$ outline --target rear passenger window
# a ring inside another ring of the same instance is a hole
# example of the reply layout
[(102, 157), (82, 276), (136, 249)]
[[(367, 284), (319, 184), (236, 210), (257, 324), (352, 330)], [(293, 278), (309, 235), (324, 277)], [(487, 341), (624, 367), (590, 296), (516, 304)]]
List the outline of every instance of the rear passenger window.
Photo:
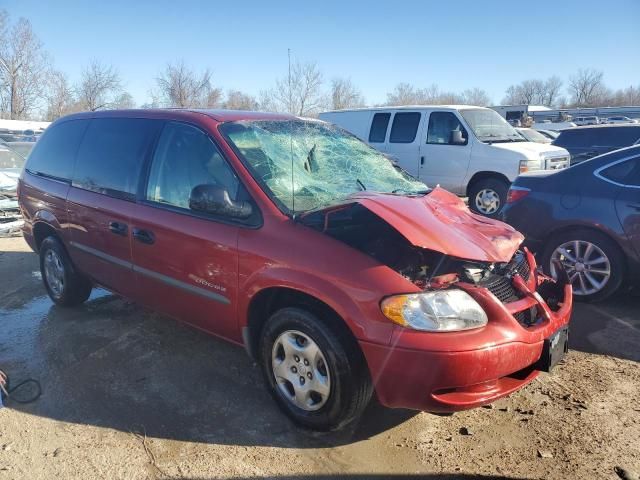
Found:
[(601, 128), (600, 134), (597, 139), (599, 141), (594, 145), (599, 145), (617, 147), (631, 146), (637, 141), (640, 136), (640, 128), (636, 127), (621, 127), (614, 126), (606, 128)]
[(72, 177), (74, 162), (80, 143), (90, 120), (69, 120), (49, 127), (38, 142), (29, 156), (25, 168), (31, 173), (43, 175), (62, 180), (70, 181)]
[(80, 147), (73, 181), (73, 185), (85, 189), (116, 196), (131, 199), (136, 193), (140, 170), (151, 144), (163, 122), (158, 120), (123, 118), (98, 118), (91, 121)]
[(390, 143), (412, 143), (415, 139), (419, 124), (421, 115), (419, 112), (401, 112), (395, 114), (394, 117), (390, 135)]
[(613, 165), (601, 171), (600, 175), (605, 178), (614, 182), (625, 185), (632, 185), (636, 186), (640, 185), (640, 180), (638, 177), (638, 173), (640, 170), (640, 160), (636, 158)]
[(146, 195), (148, 200), (186, 209), (189, 209), (189, 200), (192, 189), (197, 186), (205, 184), (216, 185), (226, 189), (231, 199), (236, 200), (238, 196), (239, 182), (235, 174), (208, 135), (199, 129), (190, 125), (179, 123), (168, 123), (163, 130), (154, 155)]
[(369, 142), (376, 143), (384, 143), (388, 126), (391, 114), (389, 113), (375, 113), (372, 121), (371, 128), (369, 136)]
[(562, 131), (558, 137), (553, 143), (554, 145), (564, 147), (585, 147), (593, 145), (593, 138), (592, 129), (568, 129)]

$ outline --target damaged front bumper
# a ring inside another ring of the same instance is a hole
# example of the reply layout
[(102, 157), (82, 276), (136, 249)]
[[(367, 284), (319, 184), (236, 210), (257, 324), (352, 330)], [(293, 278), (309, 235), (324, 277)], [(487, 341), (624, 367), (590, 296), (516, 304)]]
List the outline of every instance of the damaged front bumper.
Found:
[[(437, 412), (450, 412), (473, 408), (490, 403), (521, 388), (534, 379), (544, 367), (545, 341), (568, 326), (572, 309), (572, 289), (566, 278), (556, 282), (538, 273), (533, 255), (525, 252), (530, 274), (524, 280), (516, 271), (511, 278), (512, 285), (519, 293), (517, 300), (503, 304), (487, 287), (461, 282), (456, 283), (456, 287), (463, 289), (479, 303), (487, 314), (489, 321), (485, 327), (473, 330), (445, 333), (422, 332), (400, 327), (395, 328), (390, 345), (382, 345), (365, 342), (360, 343), (370, 368), (379, 402), (387, 406)], [(534, 321), (525, 324), (518, 320), (521, 312), (536, 312)]]

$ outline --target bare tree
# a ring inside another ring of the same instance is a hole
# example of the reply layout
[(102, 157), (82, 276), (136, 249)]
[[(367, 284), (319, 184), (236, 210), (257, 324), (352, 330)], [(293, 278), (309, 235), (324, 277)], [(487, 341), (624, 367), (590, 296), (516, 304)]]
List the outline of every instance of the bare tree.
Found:
[(223, 108), (233, 110), (258, 110), (258, 103), (256, 99), (252, 96), (244, 93), (238, 90), (229, 90), (226, 96), (226, 100), (223, 102)]
[(636, 86), (630, 86), (624, 89), (620, 89), (614, 92), (612, 96), (611, 103), (614, 106), (629, 106), (636, 105), (640, 104), (640, 85)]
[(568, 90), (572, 98), (572, 104), (579, 107), (586, 106), (596, 106), (603, 103), (609, 92), (603, 83), (604, 72), (593, 69), (580, 69), (578, 72), (570, 77), (569, 82)]
[(131, 94), (125, 91), (120, 94), (114, 101), (111, 106), (111, 108), (124, 109), (131, 109), (136, 107), (135, 102)]
[(276, 80), (276, 84), (272, 89), (261, 92), (261, 108), (274, 111), (285, 112), (300, 116), (315, 116), (324, 106), (327, 102), (322, 90), (323, 79), (322, 74), (315, 63), (305, 63), (295, 62), (291, 67), (291, 74)]
[(83, 70), (80, 82), (76, 88), (76, 92), (80, 109), (92, 111), (113, 107), (117, 98), (122, 92), (122, 87), (120, 77), (116, 69), (110, 65), (105, 65), (97, 60), (92, 60), (88, 66)]
[(11, 28), (9, 24), (9, 17), (6, 11), (0, 11), (0, 106), (5, 115), (12, 119), (18, 119), (25, 118), (37, 108), (44, 97), (46, 83), (42, 81), (49, 67), (49, 59), (43, 49), (42, 44), (33, 31), (30, 22), (22, 17)]
[(66, 74), (59, 71), (52, 71), (49, 76), (48, 86), (47, 90), (46, 99), (47, 104), (45, 116), (48, 121), (52, 121), (75, 110), (75, 102), (73, 90), (70, 85)]
[(550, 77), (545, 81), (542, 96), (542, 104), (549, 107), (554, 106), (561, 102), (561, 91), (563, 84), (562, 80), (556, 75)]
[(361, 93), (353, 84), (349, 78), (333, 78), (331, 85), (331, 107), (335, 110), (360, 107), (364, 105), (364, 100)]
[(400, 83), (395, 86), (393, 91), (387, 94), (387, 104), (396, 106), (409, 105), (414, 105), (428, 103), (426, 100), (426, 95), (424, 90), (419, 89), (408, 83)]
[(482, 106), (486, 106), (490, 104), (491, 100), (487, 92), (479, 88), (475, 87), (476, 88), (465, 90), (462, 94), (462, 102), (460, 103), (471, 105)]
[(156, 79), (160, 97), (160, 102), (166, 106), (187, 108), (204, 107), (214, 107), (219, 106), (222, 95), (222, 91), (218, 88), (212, 87), (212, 74), (209, 69), (205, 69), (202, 73), (198, 74), (185, 65), (184, 61), (181, 60), (173, 64), (169, 63), (164, 70)]
[(502, 102), (505, 104), (515, 104), (538, 105), (552, 106), (557, 104), (560, 100), (560, 93), (562, 86), (562, 80), (556, 76), (552, 76), (546, 80), (534, 79), (529, 79), (524, 81), (519, 84), (510, 86), (506, 91), (506, 95)]

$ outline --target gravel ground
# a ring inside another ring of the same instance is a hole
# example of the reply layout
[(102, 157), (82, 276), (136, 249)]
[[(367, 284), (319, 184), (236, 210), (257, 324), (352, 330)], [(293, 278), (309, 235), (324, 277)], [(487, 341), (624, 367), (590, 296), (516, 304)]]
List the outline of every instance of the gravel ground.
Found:
[(600, 479), (633, 478), (640, 469), (640, 299), (627, 291), (605, 305), (577, 305), (572, 325), (571, 348), (567, 360), (550, 375), (543, 375), (527, 387), (491, 407), (446, 416), (386, 409), (373, 404), (358, 426), (337, 434), (315, 434), (297, 429), (278, 411), (262, 386), (260, 375), (243, 350), (99, 290), (85, 306), (70, 311), (54, 307), (45, 295), (38, 272), (38, 259), (20, 238), (0, 239), (0, 368), (9, 372), (14, 382), (31, 376), (42, 382), (42, 398), (26, 406), (10, 401), (0, 412), (0, 479), (101, 478), (150, 479), (361, 478), (419, 478), (440, 479), (469, 478)]

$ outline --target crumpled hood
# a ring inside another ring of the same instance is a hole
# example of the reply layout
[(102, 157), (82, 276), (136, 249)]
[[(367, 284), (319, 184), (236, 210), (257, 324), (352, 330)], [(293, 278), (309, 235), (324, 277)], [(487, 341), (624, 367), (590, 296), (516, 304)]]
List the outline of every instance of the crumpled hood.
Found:
[(437, 187), (425, 196), (414, 197), (364, 192), (360, 192), (349, 197), (387, 222), (415, 246), (432, 250), (463, 259), (491, 262), (509, 262), (524, 239), (523, 235), (505, 223), (472, 213), (459, 197), (441, 188)]

